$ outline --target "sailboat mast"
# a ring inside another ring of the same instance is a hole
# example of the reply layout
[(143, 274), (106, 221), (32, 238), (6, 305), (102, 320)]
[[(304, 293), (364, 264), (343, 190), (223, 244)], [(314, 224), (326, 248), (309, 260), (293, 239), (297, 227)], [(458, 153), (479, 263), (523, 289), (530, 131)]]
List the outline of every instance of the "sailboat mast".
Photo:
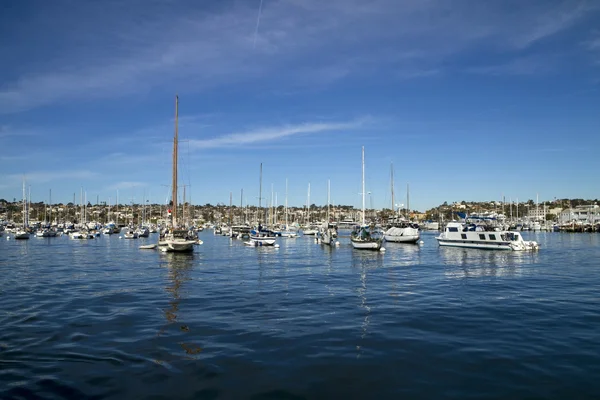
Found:
[(328, 179), (328, 188), (327, 205), (327, 222), (329, 225), (330, 219), (330, 179)]
[(365, 224), (365, 175), (364, 154), (364, 146), (362, 146), (362, 216), (361, 225), (364, 226)]
[(308, 183), (308, 187), (307, 202), (307, 219), (309, 225), (310, 223), (310, 183)]
[(258, 220), (260, 226), (260, 219), (262, 211), (261, 209), (262, 191), (262, 163), (260, 163), (260, 174), (259, 193), (259, 222)]
[(394, 201), (394, 176), (393, 163), (391, 163), (391, 205), (392, 215), (394, 215), (395, 202)]
[(23, 179), (23, 223), (23, 227), (24, 229), (27, 228), (27, 204), (25, 186), (25, 180)]
[(175, 229), (177, 222), (177, 193), (178, 163), (178, 94), (175, 97), (175, 129), (173, 147), (172, 175), (172, 225)]
[(287, 211), (288, 203), (288, 180), (286, 177), (286, 185), (285, 204), (285, 228), (287, 231), (288, 227), (288, 209)]
[(410, 208), (409, 191), (409, 185), (407, 182), (407, 219), (411, 220), (410, 219)]

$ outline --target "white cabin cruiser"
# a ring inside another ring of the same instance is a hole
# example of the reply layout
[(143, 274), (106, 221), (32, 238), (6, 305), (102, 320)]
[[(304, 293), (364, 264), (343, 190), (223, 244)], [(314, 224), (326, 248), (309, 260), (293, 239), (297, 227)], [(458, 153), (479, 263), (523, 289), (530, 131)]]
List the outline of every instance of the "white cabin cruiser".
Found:
[(524, 241), (520, 233), (501, 230), (485, 230), (483, 227), (459, 222), (449, 222), (443, 232), (436, 238), (440, 246), (492, 249), (520, 251), (527, 250), (538, 250), (539, 246), (537, 242), (533, 241)]

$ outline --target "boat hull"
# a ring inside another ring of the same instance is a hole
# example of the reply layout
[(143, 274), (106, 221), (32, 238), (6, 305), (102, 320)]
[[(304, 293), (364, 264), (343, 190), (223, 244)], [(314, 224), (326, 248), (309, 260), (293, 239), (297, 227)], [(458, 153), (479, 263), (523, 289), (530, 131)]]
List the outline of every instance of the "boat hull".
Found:
[(19, 240), (26, 240), (30, 238), (30, 237), (29, 233), (25, 232), (18, 232), (14, 235), (14, 239)]
[(183, 241), (175, 240), (166, 240), (166, 246), (162, 247), (164, 249), (169, 252), (192, 252), (196, 241), (182, 240)]
[(250, 238), (251, 242), (255, 243), (256, 246), (270, 246), (274, 245), (276, 241), (276, 237), (257, 237), (251, 236)]
[(395, 235), (384, 234), (384, 237), (387, 242), (408, 243), (415, 243), (420, 239), (420, 235), (418, 232), (417, 234)]
[(380, 250), (382, 245), (381, 241), (365, 241), (351, 240), (352, 245), (354, 249), (367, 250)]
[(510, 245), (510, 243), (482, 243), (470, 242), (458, 240), (452, 240), (442, 239), (436, 238), (440, 246), (454, 247), (469, 248), (475, 248), (491, 250), (506, 250), (511, 251), (513, 250)]

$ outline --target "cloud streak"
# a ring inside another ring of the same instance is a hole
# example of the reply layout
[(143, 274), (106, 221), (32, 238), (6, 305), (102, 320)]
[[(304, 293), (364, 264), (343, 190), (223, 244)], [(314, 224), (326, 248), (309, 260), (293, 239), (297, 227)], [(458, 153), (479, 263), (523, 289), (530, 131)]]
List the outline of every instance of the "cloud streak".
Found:
[(12, 174), (7, 176), (8, 179), (12, 181), (22, 181), (24, 178), (26, 183), (45, 183), (54, 181), (71, 180), (90, 180), (100, 175), (96, 172), (87, 170), (59, 170), (55, 171), (35, 171), (25, 172), (21, 174)]
[[(256, 82), (282, 90), (303, 86), (329, 85), (356, 76), (386, 76), (390, 79), (421, 79), (443, 73), (446, 61), (473, 49), (483, 48), (487, 51), (520, 52), (575, 26), (582, 19), (598, 14), (593, 2), (553, 1), (550, 7), (546, 1), (519, 2), (518, 13), (503, 1), (478, 2), (458, 0), (450, 4), (429, 0), (376, 0), (366, 3), (361, 0), (274, 0), (263, 3), (257, 19), (255, 4), (239, 2), (207, 6), (204, 2), (187, 8), (171, 7), (164, 1), (122, 2), (107, 0), (101, 6), (87, 2), (54, 2), (50, 5), (41, 5), (31, 17), (10, 26), (16, 31), (12, 43), (25, 43), (30, 46), (25, 55), (20, 47), (0, 42), (5, 59), (19, 59), (19, 70), (10, 69), (11, 62), (0, 65), (0, 76), (12, 77), (0, 83), (0, 113), (15, 113), (42, 106), (85, 98), (113, 98), (143, 94), (151, 90), (184, 87), (186, 92), (202, 92), (218, 86), (232, 86), (242, 82)], [(47, 58), (35, 58), (40, 46), (54, 50)], [(33, 37), (19, 36), (19, 32), (36, 32)]]
[(287, 125), (279, 127), (272, 127), (262, 128), (241, 133), (234, 133), (215, 138), (204, 140), (190, 140), (189, 143), (191, 148), (201, 148), (240, 147), (265, 142), (271, 142), (292, 137), (293, 136), (349, 130), (357, 129), (363, 125), (365, 120), (358, 120), (349, 122), (328, 122), (306, 123), (295, 125)]

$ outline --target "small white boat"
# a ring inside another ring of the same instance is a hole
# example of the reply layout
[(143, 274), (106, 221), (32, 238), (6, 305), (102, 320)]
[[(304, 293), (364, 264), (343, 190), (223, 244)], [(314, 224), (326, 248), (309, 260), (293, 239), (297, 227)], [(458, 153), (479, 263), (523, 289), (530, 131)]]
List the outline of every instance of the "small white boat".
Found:
[(190, 237), (188, 230), (172, 230), (166, 234), (163, 240), (159, 241), (158, 245), (162, 251), (167, 252), (189, 252), (193, 251), (194, 245), (198, 244), (198, 241)]
[(329, 226), (329, 224), (323, 224), (319, 229), (319, 231), (317, 235), (318, 241), (319, 243), (327, 245), (331, 245), (330, 246), (335, 244), (335, 239), (337, 235), (337, 233), (333, 227)]
[(271, 246), (275, 244), (276, 242), (276, 238), (275, 236), (271, 236), (264, 234), (256, 234), (250, 236), (250, 242), (254, 243), (255, 246)]
[(87, 234), (81, 231), (74, 231), (69, 233), (69, 237), (72, 239), (88, 239)]
[(57, 236), (57, 232), (53, 230), (49, 229), (42, 229), (44, 230), (40, 230), (36, 231), (35, 236), (38, 237), (55, 237)]
[(378, 250), (385, 251), (382, 247), (383, 236), (380, 231), (375, 228), (375, 226), (369, 226), (365, 224), (365, 174), (364, 151), (364, 145), (362, 148), (362, 215), (362, 223), (353, 230), (351, 234), (351, 243), (354, 249), (373, 250), (380, 251)]
[(381, 250), (382, 248), (383, 236), (380, 231), (374, 229), (374, 227), (362, 226), (363, 227), (358, 227), (352, 232), (351, 237), (351, 243), (354, 249), (375, 250)]
[(318, 229), (314, 227), (310, 226), (309, 227), (303, 228), (302, 231), (303, 235), (308, 236), (313, 236), (317, 234), (318, 233)]
[(396, 227), (392, 227), (384, 232), (384, 237), (387, 242), (410, 243), (417, 243), (420, 238), (420, 233), (419, 229), (409, 224), (404, 225), (406, 226)]
[(123, 238), (128, 239), (137, 239), (139, 234), (131, 229), (128, 229), (128, 231), (127, 229), (123, 235)]
[(137, 233), (138, 237), (149, 237), (150, 231), (147, 227), (139, 227), (135, 232)]
[(14, 239), (21, 240), (26, 240), (30, 238), (30, 234), (27, 231), (23, 230), (17, 230), (14, 235)]

